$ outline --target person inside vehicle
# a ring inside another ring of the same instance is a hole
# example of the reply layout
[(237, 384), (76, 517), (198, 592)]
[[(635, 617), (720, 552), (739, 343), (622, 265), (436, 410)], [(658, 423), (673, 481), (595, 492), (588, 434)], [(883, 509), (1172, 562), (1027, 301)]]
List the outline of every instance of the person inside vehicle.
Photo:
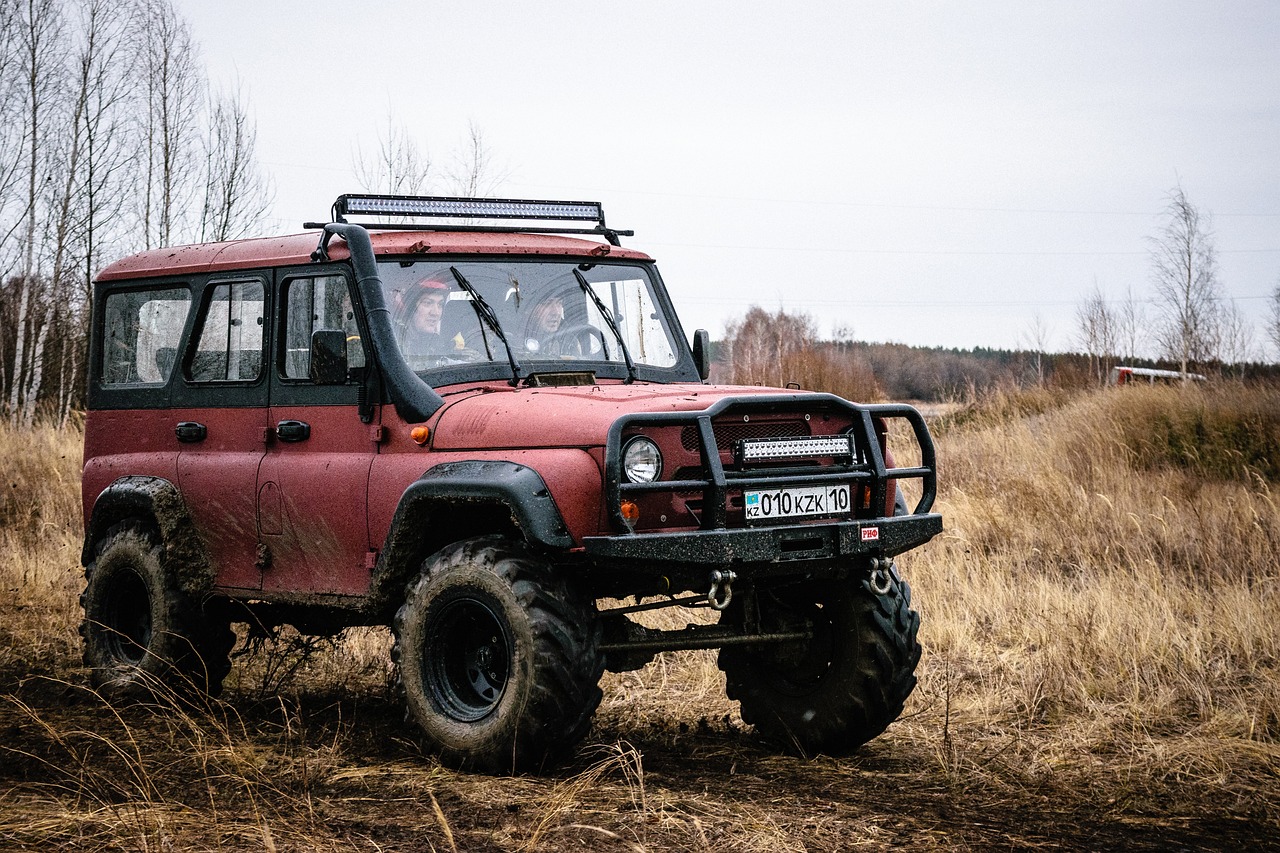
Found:
[(572, 337), (558, 334), (564, 330), (565, 309), (563, 296), (554, 294), (545, 298), (535, 306), (531, 313), (528, 336), (525, 342), (525, 350), (547, 356), (577, 356), (582, 354), (580, 345)]
[(452, 356), (458, 348), (458, 342), (441, 335), (441, 324), (444, 308), (449, 296), (449, 285), (435, 277), (427, 277), (405, 292), (398, 301), (396, 329), (401, 351), (410, 365), (416, 368), (433, 365)]

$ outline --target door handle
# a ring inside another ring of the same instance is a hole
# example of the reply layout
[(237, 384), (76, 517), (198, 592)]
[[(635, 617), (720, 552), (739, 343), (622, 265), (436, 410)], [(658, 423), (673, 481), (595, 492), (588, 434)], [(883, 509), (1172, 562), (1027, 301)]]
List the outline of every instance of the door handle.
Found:
[(179, 422), (174, 430), (179, 443), (197, 443), (203, 441), (207, 436), (207, 429), (205, 425), (195, 422)]
[(308, 423), (296, 420), (281, 420), (276, 427), (276, 435), (282, 442), (300, 442), (309, 438), (311, 429)]

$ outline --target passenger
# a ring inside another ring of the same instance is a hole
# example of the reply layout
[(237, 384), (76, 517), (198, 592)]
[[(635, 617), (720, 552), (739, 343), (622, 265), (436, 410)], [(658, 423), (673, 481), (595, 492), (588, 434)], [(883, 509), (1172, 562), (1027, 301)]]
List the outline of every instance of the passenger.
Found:
[(396, 330), (402, 354), (414, 369), (433, 365), (450, 356), (458, 349), (457, 341), (444, 337), (441, 333), (441, 323), (445, 304), (448, 300), (450, 288), (445, 282), (433, 277), (429, 277), (422, 280), (398, 299)]

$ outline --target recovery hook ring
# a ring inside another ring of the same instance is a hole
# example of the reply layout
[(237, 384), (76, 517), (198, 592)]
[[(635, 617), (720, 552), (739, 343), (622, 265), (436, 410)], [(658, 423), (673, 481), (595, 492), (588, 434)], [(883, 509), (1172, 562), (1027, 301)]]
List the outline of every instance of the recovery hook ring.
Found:
[(711, 575), (711, 587), (707, 596), (707, 600), (710, 607), (717, 611), (724, 611), (729, 605), (733, 596), (732, 584), (737, 578), (736, 573), (731, 570), (712, 570)]
[(894, 564), (890, 558), (884, 560), (873, 560), (872, 567), (868, 580), (869, 587), (876, 595), (887, 595), (892, 588)]

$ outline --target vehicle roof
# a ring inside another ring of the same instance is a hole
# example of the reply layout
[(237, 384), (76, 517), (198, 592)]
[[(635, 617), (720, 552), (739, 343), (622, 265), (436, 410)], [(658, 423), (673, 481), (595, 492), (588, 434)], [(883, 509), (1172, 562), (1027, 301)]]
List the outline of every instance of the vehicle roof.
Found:
[[(97, 277), (98, 281), (192, 274), (311, 263), (311, 253), (319, 246), (319, 231), (291, 235), (179, 246), (144, 251), (111, 263)], [(634, 260), (651, 260), (645, 253), (600, 242), (559, 235), (477, 231), (462, 232), (427, 230), (369, 231), (375, 255), (436, 254), (494, 254), (603, 257)], [(350, 256), (342, 238), (334, 237), (327, 248), (330, 260), (342, 260)]]

